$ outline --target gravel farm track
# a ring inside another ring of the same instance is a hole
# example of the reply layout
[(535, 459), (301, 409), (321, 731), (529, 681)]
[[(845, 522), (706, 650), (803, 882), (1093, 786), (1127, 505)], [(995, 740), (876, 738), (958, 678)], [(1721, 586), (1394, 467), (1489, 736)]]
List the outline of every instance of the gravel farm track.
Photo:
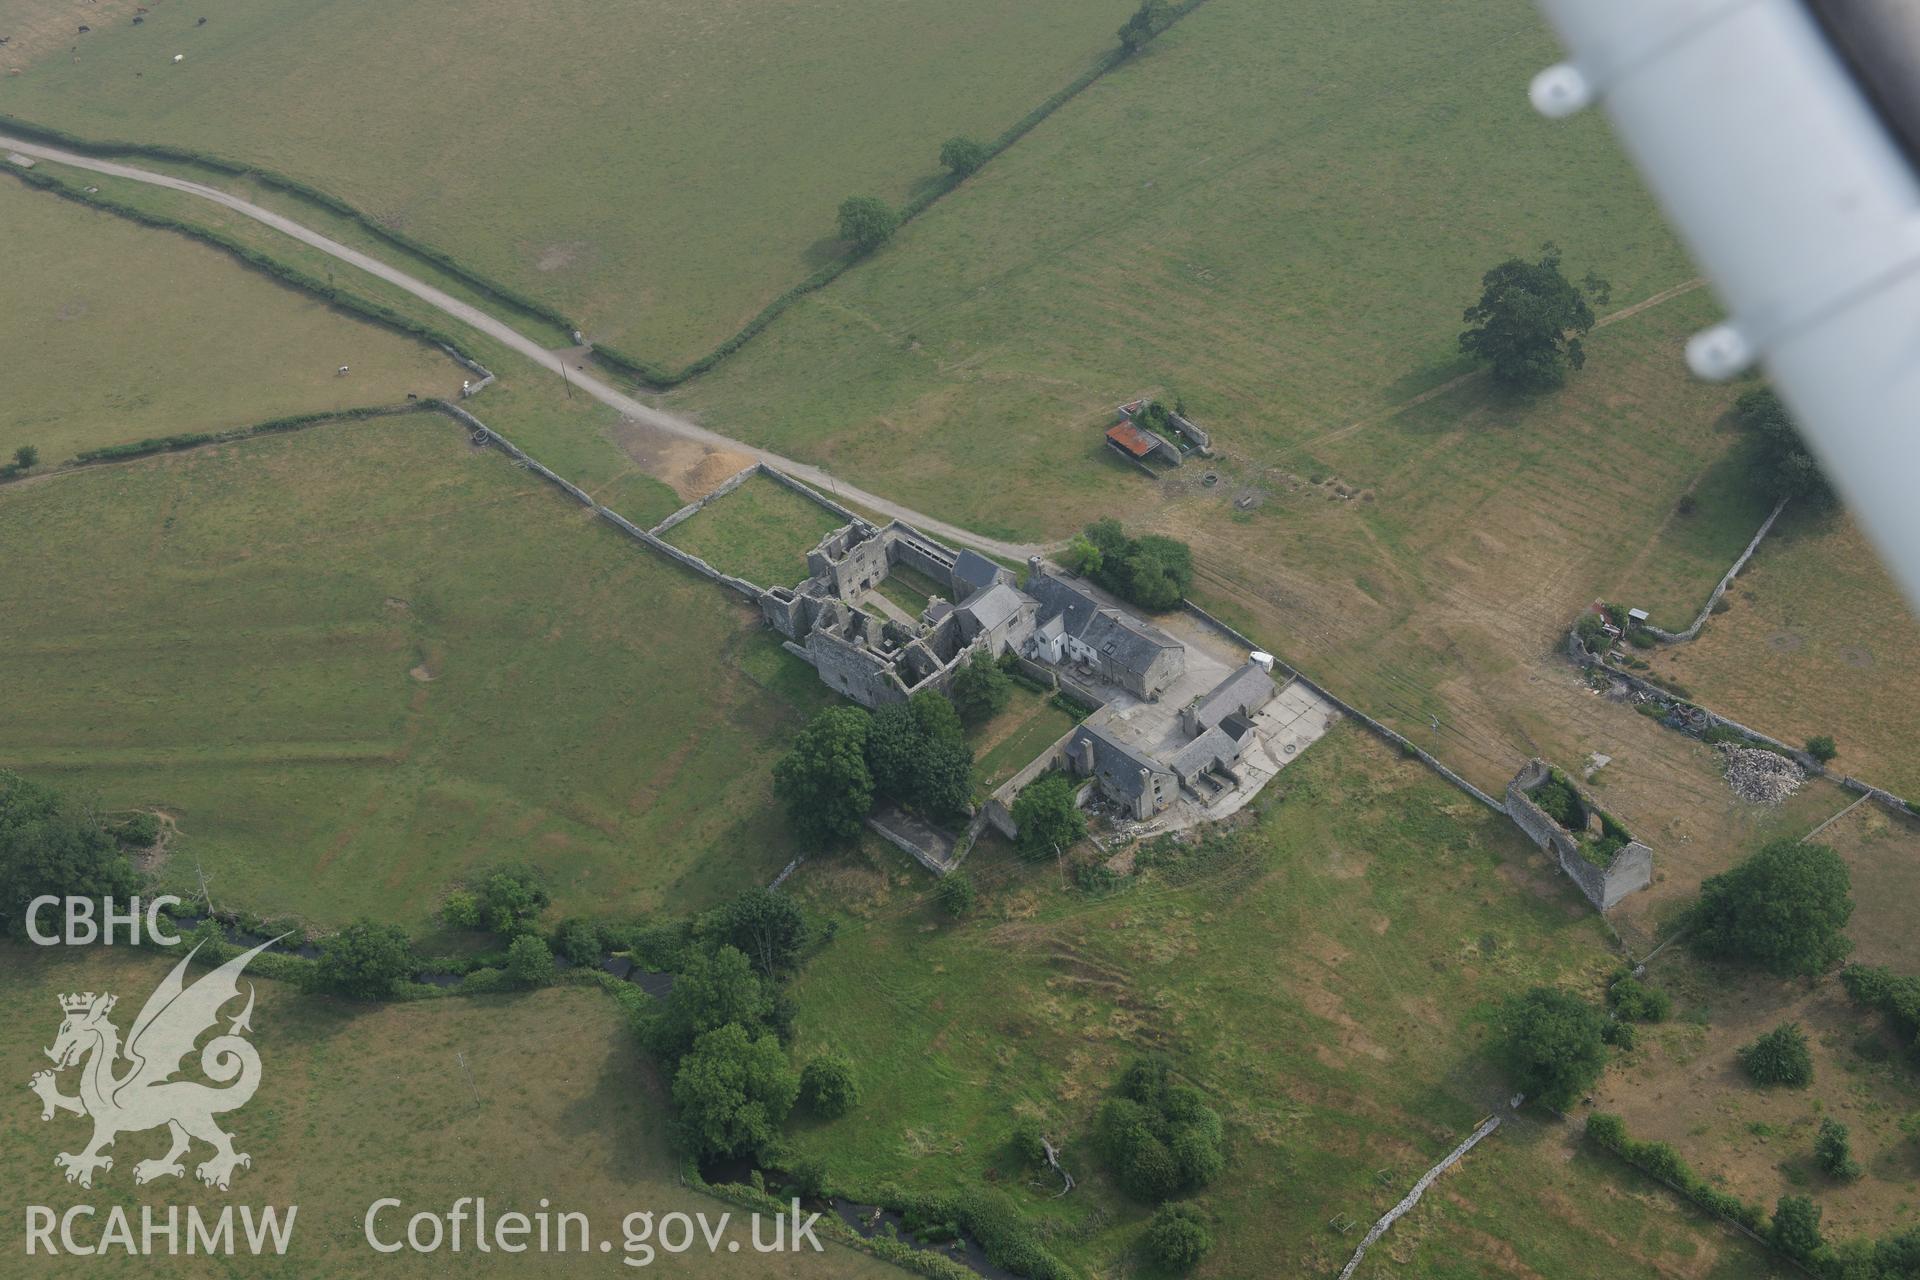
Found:
[(763, 450), (645, 404), (578, 370), (566, 370), (566, 360), (493, 316), (381, 261), (321, 234), (285, 216), (208, 185), (2, 135), (0, 149), (59, 164), (178, 191), (219, 204), (390, 283), (522, 355), (629, 418), (660, 431), (710, 448), (744, 454), (812, 485), (833, 490), (837, 497), (884, 516), (903, 520), (931, 534), (970, 545), (1019, 563), (1045, 550), (1040, 546), (999, 541), (932, 517), (856, 487), (818, 467)]

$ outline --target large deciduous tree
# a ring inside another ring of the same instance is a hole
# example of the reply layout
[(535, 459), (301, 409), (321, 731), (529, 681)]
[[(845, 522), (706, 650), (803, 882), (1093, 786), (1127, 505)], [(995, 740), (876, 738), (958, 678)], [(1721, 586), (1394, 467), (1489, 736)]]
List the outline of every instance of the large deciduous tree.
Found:
[(837, 227), (840, 238), (852, 242), (861, 253), (870, 252), (884, 244), (898, 227), (899, 215), (885, 202), (875, 197), (857, 195), (842, 202), (837, 213)]
[(965, 178), (978, 170), (990, 156), (986, 145), (976, 140), (963, 136), (955, 136), (942, 145), (939, 160), (956, 178)]
[(318, 956), (309, 974), (309, 985), (316, 991), (362, 1000), (377, 1000), (389, 998), (399, 984), (411, 976), (415, 963), (409, 939), (402, 929), (363, 918), (321, 942)]
[(1852, 947), (1843, 932), (1853, 910), (1848, 869), (1832, 847), (1783, 837), (1768, 843), (1739, 866), (1705, 881), (1690, 916), (1691, 944), (1705, 955), (1752, 964), (1782, 975), (1814, 975), (1842, 960)]
[(858, 707), (833, 707), (818, 713), (801, 732), (791, 750), (774, 767), (774, 788), (797, 835), (808, 844), (819, 846), (856, 837), (874, 802), (875, 784), (866, 759), (871, 718)]
[(976, 650), (971, 657), (955, 674), (950, 687), (950, 695), (955, 710), (964, 723), (977, 725), (993, 717), (1007, 706), (1012, 694), (1012, 680), (999, 664), (982, 651)]
[(1519, 1090), (1557, 1109), (1567, 1106), (1598, 1077), (1606, 1063), (1605, 1016), (1596, 1005), (1557, 988), (1538, 987), (1508, 1001), (1499, 1014), (1500, 1053)]
[(700, 1035), (677, 1068), (672, 1088), (679, 1127), (687, 1146), (706, 1157), (732, 1156), (768, 1145), (776, 1138), (797, 1097), (800, 1083), (775, 1035), (770, 1032), (752, 1033), (738, 1023), (729, 1023)]
[(943, 694), (924, 689), (906, 702), (886, 705), (873, 713), (867, 758), (876, 791), (887, 799), (916, 808), (937, 819), (964, 813), (972, 787), (972, 756), (954, 706)]
[(760, 887), (744, 891), (717, 911), (717, 931), (728, 945), (744, 953), (761, 975), (771, 977), (788, 971), (796, 966), (808, 939), (808, 928), (802, 910), (790, 895), (773, 888)]
[(1496, 381), (1521, 391), (1549, 390), (1563, 385), (1568, 370), (1582, 368), (1586, 356), (1581, 339), (1596, 323), (1588, 298), (1604, 303), (1609, 295), (1608, 285), (1590, 272), (1580, 286), (1570, 281), (1562, 274), (1560, 250), (1549, 242), (1534, 262), (1512, 257), (1484, 274), (1482, 297), (1464, 311), (1463, 318), (1473, 326), (1459, 336), (1461, 350), (1490, 364)]
[(1770, 388), (1762, 387), (1744, 392), (1735, 403), (1732, 416), (1753, 440), (1752, 468), (1755, 484), (1774, 499), (1789, 498), (1804, 503), (1826, 505), (1833, 497), (1829, 482), (1804, 441), (1783, 402)]
[(1062, 773), (1050, 773), (1025, 787), (1014, 800), (1011, 815), (1017, 827), (1016, 848), (1022, 856), (1032, 861), (1054, 856), (1078, 841), (1086, 834), (1085, 816), (1075, 804), (1078, 785), (1074, 779)]

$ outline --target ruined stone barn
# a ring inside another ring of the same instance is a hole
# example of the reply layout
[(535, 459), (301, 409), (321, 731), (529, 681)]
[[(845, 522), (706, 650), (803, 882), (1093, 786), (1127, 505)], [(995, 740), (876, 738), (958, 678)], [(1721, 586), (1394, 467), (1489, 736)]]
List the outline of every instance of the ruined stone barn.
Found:
[(1508, 785), (1505, 798), (1507, 814), (1538, 847), (1550, 854), (1595, 908), (1605, 913), (1627, 896), (1653, 883), (1653, 852), (1560, 771), (1537, 758), (1529, 761)]

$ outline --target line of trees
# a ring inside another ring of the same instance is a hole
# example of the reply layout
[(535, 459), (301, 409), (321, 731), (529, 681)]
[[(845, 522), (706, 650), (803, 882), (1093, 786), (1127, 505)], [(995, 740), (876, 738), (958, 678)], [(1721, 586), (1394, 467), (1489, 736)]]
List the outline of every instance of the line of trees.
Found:
[(924, 690), (903, 703), (888, 704), (872, 712), (856, 706), (831, 707), (815, 715), (802, 730), (791, 749), (774, 767), (774, 789), (796, 834), (808, 845), (821, 847), (854, 839), (877, 803), (891, 802), (916, 811), (935, 821), (947, 821), (966, 812), (972, 790), (972, 754), (953, 703), (939, 692)]

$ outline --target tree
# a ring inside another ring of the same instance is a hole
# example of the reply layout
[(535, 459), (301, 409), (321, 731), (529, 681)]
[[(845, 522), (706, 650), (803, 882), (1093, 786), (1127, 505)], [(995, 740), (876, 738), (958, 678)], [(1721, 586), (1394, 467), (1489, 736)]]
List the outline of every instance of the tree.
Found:
[(1621, 1019), (1658, 1023), (1663, 1021), (1671, 1014), (1672, 1000), (1665, 990), (1650, 986), (1633, 977), (1629, 973), (1615, 981), (1607, 990), (1608, 1003)]
[(875, 791), (893, 801), (915, 807), (937, 818), (964, 812), (972, 789), (972, 756), (955, 709), (944, 695), (925, 689), (906, 702), (886, 705), (872, 715), (867, 757)]
[(950, 696), (955, 710), (963, 723), (973, 725), (981, 724), (1005, 709), (1011, 699), (1013, 684), (1008, 674), (982, 650), (975, 650), (970, 659), (955, 672), (950, 689)]
[(482, 926), (482, 910), (479, 897), (473, 892), (464, 888), (457, 888), (450, 891), (442, 903), (440, 913), (443, 923), (453, 928), (476, 930)]
[(508, 864), (487, 873), (475, 895), (480, 923), (494, 932), (509, 937), (532, 928), (537, 918), (551, 903), (551, 894), (545, 883), (544, 875), (535, 867), (525, 864)]
[(849, 1111), (859, 1101), (860, 1091), (853, 1062), (844, 1055), (829, 1052), (816, 1055), (806, 1063), (800, 1078), (801, 1096), (812, 1111), (824, 1118), (837, 1118)]
[(828, 1171), (825, 1162), (813, 1156), (796, 1160), (787, 1171), (791, 1182), (793, 1193), (804, 1201), (817, 1201), (826, 1197), (828, 1185)]
[(1119, 30), (1118, 35), (1123, 50), (1129, 56), (1137, 53), (1173, 20), (1173, 10), (1166, 0), (1142, 0), (1140, 6)]
[(600, 960), (603, 949), (599, 931), (585, 920), (575, 917), (563, 921), (556, 929), (550, 942), (555, 956), (563, 957), (573, 966), (586, 966), (595, 964)]
[(1104, 563), (1103, 551), (1085, 534), (1077, 534), (1070, 541), (1067, 547), (1059, 555), (1060, 563), (1071, 573), (1098, 580)]
[(1474, 326), (1461, 334), (1458, 342), (1464, 353), (1491, 364), (1495, 380), (1521, 391), (1549, 390), (1563, 385), (1568, 369), (1581, 369), (1585, 356), (1580, 337), (1592, 329), (1595, 319), (1587, 297), (1604, 302), (1610, 294), (1606, 284), (1590, 272), (1581, 287), (1569, 282), (1560, 270), (1561, 252), (1549, 242), (1534, 263), (1512, 257), (1484, 274), (1481, 298), (1463, 312), (1463, 318)]
[(22, 471), (29, 470), (37, 465), (40, 456), (37, 447), (29, 444), (19, 446), (14, 453), (14, 461), (17, 468)]
[(1183, 542), (1159, 535), (1145, 535), (1135, 540), (1127, 535), (1117, 520), (1105, 519), (1088, 526), (1082, 538), (1074, 540), (1064, 558), (1066, 564), (1128, 600), (1147, 609), (1164, 611), (1178, 606), (1191, 587), (1193, 572), (1191, 549)]
[(390, 998), (398, 984), (412, 975), (415, 967), (410, 941), (401, 929), (363, 918), (321, 942), (318, 956), (309, 974), (309, 985), (316, 991), (367, 1001)]
[(1781, 1196), (1777, 1202), (1770, 1233), (1774, 1245), (1791, 1257), (1804, 1261), (1811, 1259), (1821, 1250), (1823, 1243), (1820, 1228), (1822, 1210), (1810, 1198), (1796, 1196)]
[(1823, 1119), (1817, 1133), (1814, 1148), (1816, 1163), (1830, 1176), (1841, 1181), (1853, 1181), (1861, 1175), (1861, 1168), (1851, 1153), (1849, 1127), (1831, 1118)]
[(1737, 867), (1706, 880), (1690, 916), (1692, 945), (1703, 954), (1753, 964), (1782, 975), (1815, 975), (1838, 963), (1852, 948), (1842, 931), (1853, 912), (1848, 868), (1831, 847), (1783, 837), (1770, 842)]
[(870, 717), (859, 707), (833, 707), (816, 714), (797, 738), (792, 749), (774, 767), (774, 788), (797, 835), (806, 843), (818, 847), (856, 837), (873, 805), (875, 784), (866, 760)]
[(696, 955), (677, 977), (668, 995), (664, 1011), (648, 1026), (646, 1038), (656, 1054), (674, 1060), (686, 1052), (702, 1034), (729, 1023), (758, 1028), (767, 1023), (773, 1012), (773, 999), (744, 953), (731, 946), (722, 946), (710, 955)]
[(791, 896), (776, 889), (761, 887), (742, 892), (718, 911), (718, 934), (732, 947), (746, 954), (760, 974), (769, 977), (789, 971), (796, 966), (809, 938), (809, 931), (803, 912)]
[(1025, 787), (1015, 799), (1010, 813), (1017, 827), (1016, 848), (1028, 860), (1039, 860), (1054, 856), (1080, 840), (1086, 833), (1086, 819), (1075, 803), (1078, 787), (1074, 779), (1057, 772), (1048, 774)]
[(1129, 600), (1146, 608), (1161, 611), (1176, 608), (1191, 587), (1192, 563), (1190, 548), (1184, 542), (1158, 535), (1145, 535), (1134, 543), (1126, 565), (1126, 578), (1123, 593)]
[(840, 239), (852, 242), (862, 254), (870, 252), (885, 243), (897, 228), (900, 216), (887, 204), (878, 198), (866, 196), (855, 196), (843, 201), (838, 210), (837, 226)]
[(971, 878), (962, 870), (955, 870), (950, 872), (939, 881), (936, 887), (936, 896), (941, 906), (949, 916), (957, 919), (968, 915), (973, 909), (977, 900), (977, 893)]
[(1785, 1023), (1738, 1050), (1737, 1058), (1743, 1068), (1756, 1083), (1768, 1086), (1806, 1087), (1813, 1079), (1813, 1065), (1807, 1038), (1796, 1023)]
[(1831, 503), (1834, 493), (1817, 460), (1807, 448), (1783, 402), (1770, 388), (1762, 387), (1747, 391), (1734, 402), (1733, 420), (1753, 438), (1752, 473), (1756, 486), (1773, 499), (1789, 498), (1810, 505), (1823, 506)]
[(914, 801), (926, 812), (941, 817), (965, 812), (972, 789), (972, 754), (954, 704), (939, 692), (924, 690), (912, 696), (908, 703), (923, 744), (918, 776), (913, 794)]
[(42, 895), (96, 899), (129, 897), (139, 880), (118, 844), (92, 812), (67, 802), (58, 792), (31, 782), (11, 771), (0, 770), (0, 936), (23, 931), (30, 901)]
[(770, 1032), (751, 1033), (738, 1023), (728, 1023), (700, 1035), (675, 1072), (672, 1089), (680, 1132), (687, 1146), (704, 1157), (717, 1158), (739, 1154), (770, 1144), (793, 1107), (800, 1085), (776, 1037)]
[(1807, 753), (1823, 764), (1830, 762), (1837, 756), (1837, 746), (1834, 738), (1829, 735), (1818, 735), (1808, 740), (1806, 747)]
[(557, 973), (554, 955), (547, 942), (536, 934), (524, 933), (513, 938), (508, 949), (506, 971), (514, 982), (527, 986), (542, 986), (551, 982)]
[(1173, 1271), (1184, 1273), (1196, 1265), (1211, 1247), (1212, 1239), (1204, 1218), (1195, 1207), (1183, 1204), (1164, 1205), (1157, 1211), (1146, 1232), (1147, 1253), (1156, 1263)]
[(1009, 1140), (1009, 1147), (1017, 1159), (1027, 1166), (1039, 1166), (1047, 1161), (1047, 1141), (1044, 1127), (1038, 1119), (1031, 1116), (1025, 1116), (1017, 1120)]
[(1564, 990), (1537, 986), (1525, 994), (1508, 1000), (1500, 1015), (1501, 1054), (1519, 1089), (1556, 1109), (1564, 1109), (1596, 1080), (1606, 1064), (1605, 1017), (1596, 1006)]
[(985, 144), (964, 136), (957, 136), (944, 143), (939, 154), (940, 163), (958, 179), (964, 179), (978, 170), (989, 158), (989, 150)]

